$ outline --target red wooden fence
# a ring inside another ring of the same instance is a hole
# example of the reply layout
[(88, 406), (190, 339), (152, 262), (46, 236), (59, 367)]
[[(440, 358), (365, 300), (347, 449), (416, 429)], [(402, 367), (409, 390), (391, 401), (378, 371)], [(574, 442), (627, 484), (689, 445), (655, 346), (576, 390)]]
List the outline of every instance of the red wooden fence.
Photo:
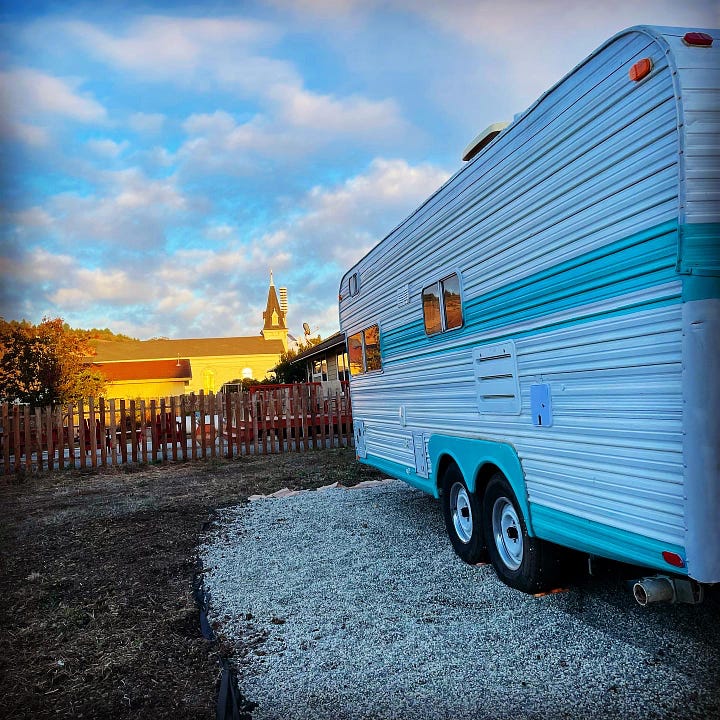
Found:
[(248, 392), (227, 394), (201, 393), (155, 400), (91, 399), (68, 405), (42, 408), (6, 403), (1, 405), (0, 444), (4, 474), (117, 465), (132, 463), (307, 451), (311, 449), (352, 446), (353, 442), (351, 405), (348, 389), (327, 396), (318, 383), (253, 387)]

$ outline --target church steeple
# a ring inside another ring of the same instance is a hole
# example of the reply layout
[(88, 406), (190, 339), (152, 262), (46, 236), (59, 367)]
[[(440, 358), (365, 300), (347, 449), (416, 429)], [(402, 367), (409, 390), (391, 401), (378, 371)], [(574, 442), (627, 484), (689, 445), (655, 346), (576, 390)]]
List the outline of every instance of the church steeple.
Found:
[(263, 313), (264, 324), (261, 333), (266, 340), (281, 340), (286, 350), (288, 331), (286, 323), (286, 311), (281, 306), (275, 289), (272, 270), (270, 270), (270, 282), (267, 300), (266, 309)]

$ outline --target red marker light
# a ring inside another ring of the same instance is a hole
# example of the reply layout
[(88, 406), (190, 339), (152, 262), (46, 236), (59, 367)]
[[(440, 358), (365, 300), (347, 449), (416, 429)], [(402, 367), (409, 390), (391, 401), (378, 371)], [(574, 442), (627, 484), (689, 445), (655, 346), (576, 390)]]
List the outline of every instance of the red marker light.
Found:
[(651, 58), (644, 58), (633, 65), (629, 71), (629, 77), (632, 81), (637, 82), (644, 78), (651, 72), (653, 65)]
[(688, 32), (683, 37), (683, 41), (687, 46), (706, 47), (711, 47), (714, 39), (709, 34), (701, 32)]
[(685, 562), (681, 556), (674, 552), (664, 551), (662, 554), (663, 559), (669, 564), (675, 567), (681, 568), (685, 566)]

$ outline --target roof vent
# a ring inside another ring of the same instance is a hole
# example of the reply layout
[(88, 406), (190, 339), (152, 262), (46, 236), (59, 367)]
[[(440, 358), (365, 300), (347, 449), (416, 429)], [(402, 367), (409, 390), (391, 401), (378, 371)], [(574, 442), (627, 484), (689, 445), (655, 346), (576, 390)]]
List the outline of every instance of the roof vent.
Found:
[(498, 122), (489, 126), (478, 135), (465, 149), (462, 156), (462, 161), (468, 161), (475, 157), (478, 153), (488, 145), (508, 126), (509, 122)]

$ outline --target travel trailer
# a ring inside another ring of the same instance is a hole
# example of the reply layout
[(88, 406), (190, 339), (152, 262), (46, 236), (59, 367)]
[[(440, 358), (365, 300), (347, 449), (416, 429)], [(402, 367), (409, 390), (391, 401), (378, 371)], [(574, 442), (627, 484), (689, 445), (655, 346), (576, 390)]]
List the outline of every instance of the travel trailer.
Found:
[(466, 149), (462, 168), (342, 277), (340, 289), (340, 319), (348, 347), (357, 458), (440, 499), (450, 540), (459, 556), (471, 564), (489, 559), (502, 582), (534, 594), (556, 587), (578, 553), (620, 561), (649, 569), (634, 586), (640, 604), (661, 600), (698, 602), (704, 585), (720, 581), (720, 31), (641, 26), (620, 31), (510, 123), (493, 125)]

